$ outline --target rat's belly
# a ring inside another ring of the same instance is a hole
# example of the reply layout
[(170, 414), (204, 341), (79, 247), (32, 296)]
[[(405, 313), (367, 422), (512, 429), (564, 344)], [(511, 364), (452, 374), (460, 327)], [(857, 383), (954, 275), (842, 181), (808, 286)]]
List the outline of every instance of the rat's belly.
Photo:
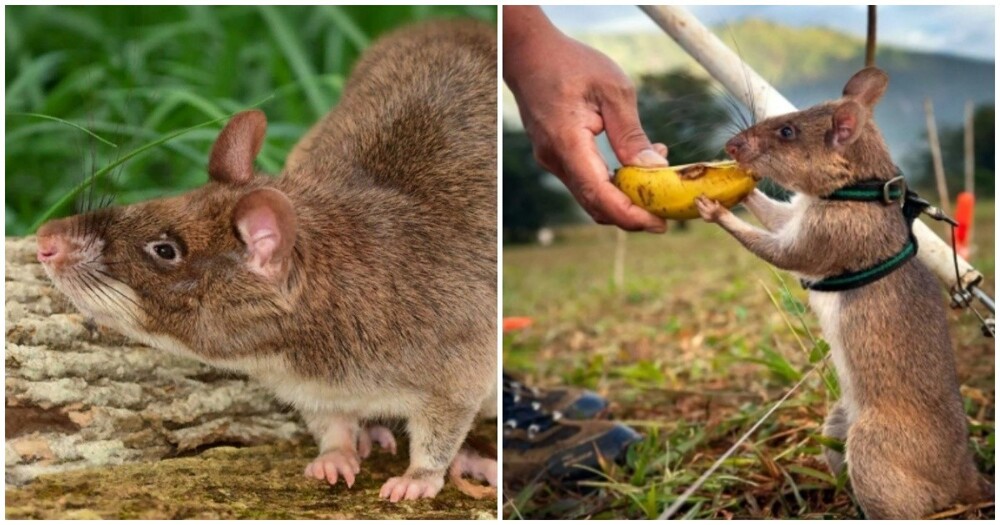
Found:
[(819, 321), (823, 337), (830, 346), (830, 352), (837, 375), (841, 393), (840, 400), (847, 414), (848, 421), (854, 421), (856, 409), (852, 394), (853, 388), (849, 365), (843, 344), (843, 340), (841, 332), (841, 294), (837, 292), (809, 292), (809, 304)]
[(148, 345), (201, 361), (213, 366), (247, 374), (267, 387), (282, 401), (291, 404), (300, 410), (325, 411), (356, 415), (360, 418), (385, 417), (407, 417), (420, 409), (420, 397), (412, 392), (399, 388), (393, 388), (360, 379), (347, 380), (336, 383), (307, 378), (295, 373), (283, 357), (275, 355), (247, 357), (232, 359), (209, 359), (191, 350), (178, 340), (170, 336), (147, 333), (135, 330), (124, 330), (125, 334)]
[(407, 417), (419, 409), (420, 399), (414, 394), (403, 389), (380, 386), (361, 380), (349, 380), (335, 383), (303, 377), (293, 371), (284, 359), (279, 356), (267, 356), (233, 360), (222, 366), (244, 372), (268, 387), (281, 401), (291, 404), (300, 410), (351, 414), (361, 418), (386, 417)]

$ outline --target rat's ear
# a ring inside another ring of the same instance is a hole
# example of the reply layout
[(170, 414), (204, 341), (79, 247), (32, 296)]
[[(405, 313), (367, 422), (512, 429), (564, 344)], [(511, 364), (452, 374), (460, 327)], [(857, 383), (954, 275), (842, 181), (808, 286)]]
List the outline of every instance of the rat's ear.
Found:
[(859, 138), (867, 121), (867, 110), (854, 100), (849, 100), (840, 104), (834, 111), (832, 118), (832, 128), (829, 135), (832, 147), (842, 147), (851, 144)]
[(866, 107), (871, 108), (881, 99), (888, 85), (888, 77), (886, 73), (875, 67), (866, 67), (857, 73), (849, 80), (844, 89), (842, 96), (856, 100)]
[(264, 113), (259, 110), (251, 110), (239, 113), (230, 120), (220, 134), (213, 146), (210, 158), (208, 171), (211, 178), (217, 182), (238, 184), (247, 182), (254, 176), (253, 163), (262, 146), (266, 130), (267, 122)]
[(297, 218), (291, 202), (285, 194), (269, 187), (252, 191), (240, 199), (233, 212), (232, 221), (247, 250), (247, 266), (253, 271), (270, 279), (280, 278), (287, 273), (289, 260), (296, 240)]

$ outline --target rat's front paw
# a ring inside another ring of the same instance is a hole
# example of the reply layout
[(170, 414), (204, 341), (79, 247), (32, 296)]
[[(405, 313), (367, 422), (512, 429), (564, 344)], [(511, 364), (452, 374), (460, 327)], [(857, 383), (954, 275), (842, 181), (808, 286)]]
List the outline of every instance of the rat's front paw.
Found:
[(696, 205), (699, 213), (704, 220), (711, 223), (717, 223), (725, 215), (729, 213), (729, 210), (717, 202), (702, 195), (696, 198)]
[(397, 453), (397, 445), (392, 433), (387, 427), (375, 425), (364, 429), (360, 432), (358, 442), (358, 448), (359, 454), (362, 459), (367, 458), (371, 452), (373, 442), (378, 443), (382, 450), (387, 451), (394, 455)]
[(320, 480), (326, 480), (330, 485), (335, 485), (341, 476), (348, 487), (352, 487), (355, 480), (355, 475), (360, 472), (360, 459), (357, 453), (352, 450), (334, 449), (321, 454), (308, 465), (305, 470), (305, 476)]
[(443, 476), (429, 476), (413, 477), (408, 474), (403, 476), (390, 478), (382, 487), (380, 491), (380, 498), (387, 499), (392, 502), (397, 502), (404, 499), (413, 500), (420, 498), (433, 498), (442, 488), (444, 481)]

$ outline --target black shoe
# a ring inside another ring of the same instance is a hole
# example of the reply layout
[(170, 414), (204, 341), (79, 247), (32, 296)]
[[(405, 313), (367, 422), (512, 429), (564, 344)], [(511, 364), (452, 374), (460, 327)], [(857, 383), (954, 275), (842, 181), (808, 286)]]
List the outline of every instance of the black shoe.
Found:
[(584, 420), (601, 418), (605, 416), (609, 405), (607, 400), (592, 391), (574, 388), (561, 388), (546, 390), (526, 386), (504, 373), (503, 378), (504, 393), (509, 392), (518, 400), (526, 400), (530, 402), (539, 402), (542, 410), (554, 414), (559, 413), (564, 419), (579, 420)]
[(624, 425), (605, 420), (587, 421), (576, 421), (565, 419), (560, 414), (545, 412), (538, 401), (530, 401), (516, 396), (505, 388), (503, 402), (503, 473), (505, 490), (517, 491), (525, 484), (538, 480), (561, 482), (572, 482), (600, 477), (601, 465), (599, 458), (614, 462), (622, 462), (629, 445), (641, 439), (639, 433)]

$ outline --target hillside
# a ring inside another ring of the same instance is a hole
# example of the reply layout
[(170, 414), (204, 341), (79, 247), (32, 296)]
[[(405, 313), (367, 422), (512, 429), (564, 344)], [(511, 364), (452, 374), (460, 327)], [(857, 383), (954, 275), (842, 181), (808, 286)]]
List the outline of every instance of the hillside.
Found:
[[(898, 162), (902, 163), (924, 144), (924, 127), (923, 98), (929, 95), (933, 101), (939, 127), (959, 125), (962, 121), (965, 101), (970, 100), (977, 104), (994, 103), (994, 63), (946, 55), (915, 52), (889, 46), (879, 46), (876, 63), (889, 73), (891, 80), (889, 90), (876, 112), (876, 117)], [(825, 28), (794, 28), (758, 19), (748, 19), (737, 23), (714, 28), (714, 32), (725, 42), (740, 53), (751, 67), (771, 82), (797, 106), (805, 106), (838, 96), (844, 83), (863, 63), (864, 43), (862, 39)], [(705, 72), (675, 43), (663, 33), (578, 34), (573, 36), (609, 55), (634, 79), (643, 74), (661, 72), (681, 67), (703, 76)], [(505, 93), (504, 118), (516, 120), (517, 112), (509, 93)]]

